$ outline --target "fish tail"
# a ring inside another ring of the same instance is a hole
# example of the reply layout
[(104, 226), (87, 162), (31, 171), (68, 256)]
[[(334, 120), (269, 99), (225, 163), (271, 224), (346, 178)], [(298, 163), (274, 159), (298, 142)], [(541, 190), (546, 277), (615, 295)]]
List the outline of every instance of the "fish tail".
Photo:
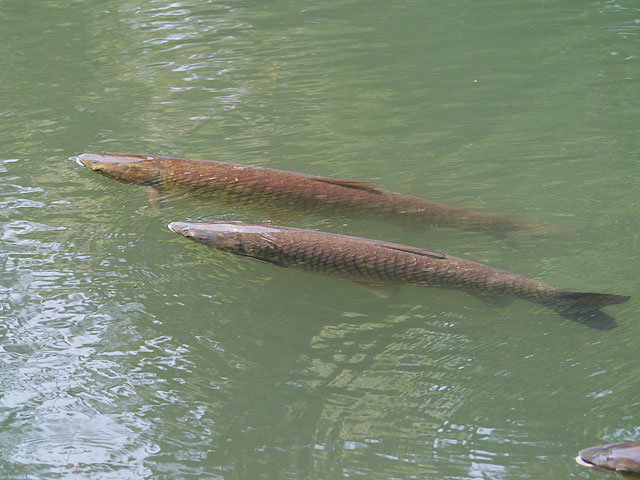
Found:
[(565, 291), (560, 291), (558, 296), (559, 302), (569, 307), (580, 309), (584, 311), (599, 309), (606, 306), (624, 303), (630, 299), (630, 297), (622, 295), (601, 293), (592, 293)]
[(525, 242), (539, 238), (546, 238), (556, 236), (564, 236), (573, 235), (580, 232), (581, 227), (575, 225), (563, 223), (520, 223), (513, 226), (513, 228), (506, 230), (503, 234), (504, 238), (510, 242), (519, 243)]
[(611, 305), (620, 304), (629, 300), (629, 296), (613, 294), (576, 292), (568, 291), (559, 291), (552, 302), (549, 306), (563, 317), (585, 324), (590, 327), (602, 330), (609, 330), (615, 328), (616, 324), (615, 320), (605, 313), (601, 311), (601, 308)]

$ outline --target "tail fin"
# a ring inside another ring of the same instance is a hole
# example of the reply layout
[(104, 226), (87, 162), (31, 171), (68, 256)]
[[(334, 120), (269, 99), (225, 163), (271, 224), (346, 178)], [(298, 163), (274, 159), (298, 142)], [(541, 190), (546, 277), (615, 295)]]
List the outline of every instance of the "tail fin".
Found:
[(589, 293), (565, 291), (559, 291), (555, 301), (550, 307), (564, 317), (584, 324), (590, 327), (602, 330), (610, 330), (616, 327), (616, 323), (614, 319), (600, 310), (604, 306), (619, 304), (628, 301), (630, 297), (621, 295), (597, 293)]
[(510, 230), (505, 231), (503, 235), (508, 242), (520, 243), (540, 238), (544, 238), (556, 236), (562, 236), (575, 235), (581, 231), (582, 227), (576, 225), (563, 223), (523, 223)]

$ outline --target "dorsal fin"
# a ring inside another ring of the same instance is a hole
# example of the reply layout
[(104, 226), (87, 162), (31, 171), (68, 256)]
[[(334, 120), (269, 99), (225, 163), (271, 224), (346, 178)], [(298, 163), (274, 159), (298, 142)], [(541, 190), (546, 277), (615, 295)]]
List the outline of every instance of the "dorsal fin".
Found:
[(373, 193), (381, 193), (379, 189), (377, 189), (376, 184), (358, 181), (344, 180), (321, 177), (310, 177), (310, 180), (324, 183), (355, 189), (369, 191)]
[(391, 244), (383, 243), (379, 243), (380, 246), (390, 249), (423, 256), (439, 259), (443, 259), (448, 258), (444, 254), (437, 252), (410, 246)]

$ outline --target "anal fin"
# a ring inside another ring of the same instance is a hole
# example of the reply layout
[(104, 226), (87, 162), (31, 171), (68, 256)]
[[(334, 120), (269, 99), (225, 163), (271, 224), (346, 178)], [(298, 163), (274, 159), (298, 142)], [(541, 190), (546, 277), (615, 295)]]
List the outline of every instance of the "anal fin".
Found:
[(378, 282), (363, 281), (359, 280), (356, 280), (353, 282), (379, 298), (388, 298), (395, 294), (399, 289), (399, 287), (395, 285)]
[(513, 302), (513, 298), (506, 297), (486, 294), (480, 294), (476, 293), (471, 295), (480, 300), (487, 305), (495, 307), (505, 307), (509, 305)]

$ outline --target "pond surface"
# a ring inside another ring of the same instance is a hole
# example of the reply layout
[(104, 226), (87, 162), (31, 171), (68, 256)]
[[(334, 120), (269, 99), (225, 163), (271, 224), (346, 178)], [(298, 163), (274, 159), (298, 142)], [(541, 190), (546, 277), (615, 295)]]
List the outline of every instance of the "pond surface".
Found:
[[(384, 1), (380, 0), (268, 1), (2, 1), (0, 9), (0, 478), (309, 479), (523, 479), (604, 478), (604, 474), (579, 467), (572, 458), (586, 446), (640, 439), (640, 325), (638, 314), (640, 255), (640, 11), (636, 1)], [(168, 231), (168, 222), (186, 219), (262, 221), (415, 245), (475, 260), (565, 289), (631, 295), (631, 302), (607, 309), (619, 326), (603, 332), (564, 319), (546, 309), (521, 301), (500, 309), (460, 292), (409, 287), (383, 300), (347, 281), (282, 269), (206, 249)], [(172, 198), (160, 212), (150, 207), (143, 188), (113, 182), (75, 164), (73, 156), (95, 151), (155, 154), (226, 161), (376, 183), (383, 188), (500, 216), (577, 226), (573, 234), (513, 243), (481, 233), (312, 214), (291, 214)]]

